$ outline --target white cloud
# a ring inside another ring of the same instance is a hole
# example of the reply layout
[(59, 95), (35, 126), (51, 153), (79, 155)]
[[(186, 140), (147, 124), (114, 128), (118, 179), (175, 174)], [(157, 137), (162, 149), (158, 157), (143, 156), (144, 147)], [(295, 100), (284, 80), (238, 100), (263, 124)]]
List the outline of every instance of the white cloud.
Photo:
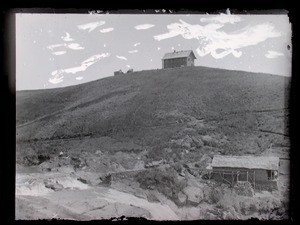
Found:
[(71, 38), (69, 33), (67, 32), (66, 31), (66, 35), (61, 37), (64, 41), (69, 42), (69, 41), (73, 41), (75, 40)]
[(116, 55), (116, 57), (122, 60), (127, 60), (127, 58), (123, 56), (120, 56)]
[(63, 81), (63, 74), (70, 74), (68, 73), (74, 74), (84, 71), (89, 67), (100, 60), (106, 57), (110, 56), (110, 53), (104, 53), (100, 54), (94, 55), (87, 59), (82, 62), (80, 66), (76, 67), (69, 68), (65, 69), (56, 70), (51, 73), (51, 74), (53, 77), (54, 78), (49, 78), (49, 82), (55, 84), (59, 83)]
[(101, 26), (105, 24), (105, 21), (100, 21), (98, 22), (94, 22), (81, 25), (78, 25), (78, 29), (84, 30), (88, 30), (88, 32), (90, 32), (97, 28), (97, 27)]
[(161, 48), (159, 47), (157, 47), (158, 52)]
[(51, 54), (57, 55), (61, 55), (66, 54), (66, 51), (56, 51), (58, 52), (54, 52)]
[(128, 53), (137, 53), (139, 51), (137, 50), (129, 50)]
[(129, 68), (130, 68), (130, 65), (125, 65)]
[(85, 48), (79, 45), (81, 44), (75, 43), (70, 43), (69, 45), (68, 43), (66, 47), (73, 50), (81, 50)]
[(84, 78), (82, 77), (77, 77), (74, 79), (78, 80), (82, 80)]
[(53, 50), (55, 48), (59, 47), (66, 46), (66, 44), (55, 44), (51, 45), (47, 46), (47, 47), (49, 50)]
[(51, 75), (57, 77), (55, 76), (60, 76), (63, 72), (63, 70), (56, 70), (52, 72)]
[(136, 30), (143, 30), (151, 28), (155, 26), (156, 25), (150, 24), (140, 24), (142, 25), (138, 25), (134, 27)]
[(80, 66), (76, 67), (74, 67), (62, 70), (66, 73), (70, 73), (74, 74), (78, 72), (84, 71), (90, 66), (97, 62), (103, 58), (107, 57), (111, 54), (107, 53), (105, 53), (101, 54), (95, 55), (82, 62)]
[(49, 80), (48, 81), (53, 84), (57, 84), (63, 82), (63, 80), (64, 76), (60, 76), (60, 77), (49, 78)]
[(267, 51), (269, 52), (265, 54), (265, 57), (271, 59), (272, 59), (276, 58), (280, 56), (284, 56), (284, 54), (279, 52), (273, 51)]
[(106, 33), (110, 32), (114, 30), (114, 28), (103, 28), (105, 29), (101, 29), (100, 32), (102, 33)]
[(106, 47), (106, 44), (105, 44), (102, 46)]
[(225, 25), (223, 24), (216, 24), (212, 23), (204, 26), (200, 25), (192, 25), (180, 20), (180, 23), (173, 23), (167, 26), (169, 32), (164, 34), (154, 36), (154, 39), (159, 41), (170, 38), (180, 35), (186, 39), (197, 39), (199, 42), (199, 46), (196, 50), (199, 56), (204, 56), (208, 54), (217, 59), (222, 58), (230, 54), (231, 54), (235, 57), (240, 57), (242, 54), (241, 49), (245, 47), (258, 44), (270, 38), (273, 38), (281, 36), (279, 32), (275, 30), (274, 26), (270, 23), (265, 23), (252, 26), (248, 26), (242, 29), (229, 33), (218, 30)]
[(135, 47), (141, 44), (140, 42), (136, 43), (134, 45)]
[(64, 47), (74, 50), (81, 50), (85, 48), (79, 45), (81, 44), (75, 43), (64, 43), (62, 44), (55, 44), (47, 46), (47, 48), (51, 50), (52, 51), (56, 48), (60, 47)]

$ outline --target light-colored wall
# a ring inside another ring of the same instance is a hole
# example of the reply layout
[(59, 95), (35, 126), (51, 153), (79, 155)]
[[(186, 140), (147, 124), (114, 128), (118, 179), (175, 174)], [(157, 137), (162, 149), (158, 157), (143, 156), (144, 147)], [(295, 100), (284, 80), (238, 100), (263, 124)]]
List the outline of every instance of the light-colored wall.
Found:
[[(172, 68), (184, 66), (192, 66), (194, 65), (193, 61), (191, 57), (189, 57), (190, 59), (189, 61), (188, 58), (180, 58), (170, 59), (162, 60), (162, 68)], [(166, 62), (167, 61), (169, 62)]]
[(194, 62), (192, 57), (189, 56), (187, 59), (187, 66), (194, 66)]

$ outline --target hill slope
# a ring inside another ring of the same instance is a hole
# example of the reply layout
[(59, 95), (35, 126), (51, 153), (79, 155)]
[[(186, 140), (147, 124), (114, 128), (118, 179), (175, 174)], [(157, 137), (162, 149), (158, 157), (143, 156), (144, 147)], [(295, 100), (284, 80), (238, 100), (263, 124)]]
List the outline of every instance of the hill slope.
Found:
[(258, 154), (268, 148), (271, 144), (281, 146), (288, 142), (285, 136), (286, 131), (287, 105), (286, 100), (289, 90), (289, 78), (265, 74), (259, 74), (201, 67), (143, 71), (116, 77), (111, 77), (75, 86), (57, 89), (17, 92), (16, 104), (17, 138), (17, 162), (21, 163), (29, 148), (36, 152), (42, 153), (55, 154), (59, 151), (78, 152), (82, 151), (93, 152), (100, 150), (104, 152), (142, 152), (146, 149), (145, 160), (152, 160), (164, 158), (168, 160), (185, 160), (196, 159), (204, 153), (241, 154), (247, 153)]

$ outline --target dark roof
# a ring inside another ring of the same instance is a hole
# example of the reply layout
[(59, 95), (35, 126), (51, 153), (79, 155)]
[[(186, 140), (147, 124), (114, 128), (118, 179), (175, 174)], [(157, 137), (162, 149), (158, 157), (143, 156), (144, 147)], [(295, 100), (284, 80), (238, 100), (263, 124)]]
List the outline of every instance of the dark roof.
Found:
[(267, 156), (231, 156), (215, 155), (212, 161), (211, 166), (214, 168), (222, 167), (237, 168), (258, 169), (274, 170), (278, 170), (279, 164), (279, 157)]
[(166, 59), (181, 58), (185, 58), (190, 56), (191, 53), (195, 60), (196, 58), (192, 50), (187, 50), (185, 51), (177, 51), (169, 53), (166, 53), (162, 59)]

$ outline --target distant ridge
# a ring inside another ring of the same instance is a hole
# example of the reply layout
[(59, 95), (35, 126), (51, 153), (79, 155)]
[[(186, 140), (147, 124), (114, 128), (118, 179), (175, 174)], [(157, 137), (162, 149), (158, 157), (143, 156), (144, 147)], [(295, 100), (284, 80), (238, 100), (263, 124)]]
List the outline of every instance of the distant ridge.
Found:
[[(276, 76), (289, 77), (287, 76), (286, 76), (274, 74), (259, 72), (254, 72), (239, 70), (234, 70), (219, 68), (204, 66), (193, 66), (194, 68), (211, 69), (225, 71), (234, 71), (242, 73), (262, 75), (271, 75)], [(169, 68), (165, 69), (157, 68), (158, 69), (153, 69), (136, 71), (132, 72), (135, 73), (148, 72), (155, 71), (155, 72), (163, 70), (174, 70), (186, 69), (184, 68)], [(65, 86), (63, 87), (58, 87), (43, 89), (31, 89), (21, 90), (17, 90), (17, 92), (30, 91), (40, 91), (52, 89), (59, 89), (69, 87), (69, 86)], [(102, 78), (98, 79), (97, 79), (83, 83), (73, 85), (69, 85), (71, 86), (75, 86), (93, 82), (104, 79), (108, 79), (113, 77), (113, 75)], [(123, 74), (127, 76), (130, 75), (132, 74)]]
[[(228, 143), (226, 148), (221, 146), (215, 148), (230, 149), (234, 151), (258, 151), (273, 143), (276, 133), (283, 135), (286, 131), (285, 125), (290, 78), (268, 74), (264, 74), (218, 69), (206, 67), (186, 67), (184, 68), (163, 69), (139, 71), (116, 77), (109, 77), (69, 87), (43, 90), (21, 91), (16, 91), (16, 112), (17, 138), (18, 148), (25, 149), (20, 143), (33, 142), (46, 140), (51, 142), (53, 148), (58, 149), (60, 145), (68, 149), (68, 143), (61, 141), (73, 138), (85, 137), (96, 138), (107, 137), (125, 142), (129, 141), (141, 146), (149, 147), (162, 146), (169, 143), (173, 136), (190, 126), (192, 120), (204, 120), (206, 129), (196, 131), (205, 134), (226, 137)], [(267, 135), (259, 130), (274, 132)], [(39, 148), (43, 149), (43, 142), (39, 142)], [(97, 144), (92, 148), (100, 148), (102, 144)], [(80, 146), (84, 149), (89, 147)]]

